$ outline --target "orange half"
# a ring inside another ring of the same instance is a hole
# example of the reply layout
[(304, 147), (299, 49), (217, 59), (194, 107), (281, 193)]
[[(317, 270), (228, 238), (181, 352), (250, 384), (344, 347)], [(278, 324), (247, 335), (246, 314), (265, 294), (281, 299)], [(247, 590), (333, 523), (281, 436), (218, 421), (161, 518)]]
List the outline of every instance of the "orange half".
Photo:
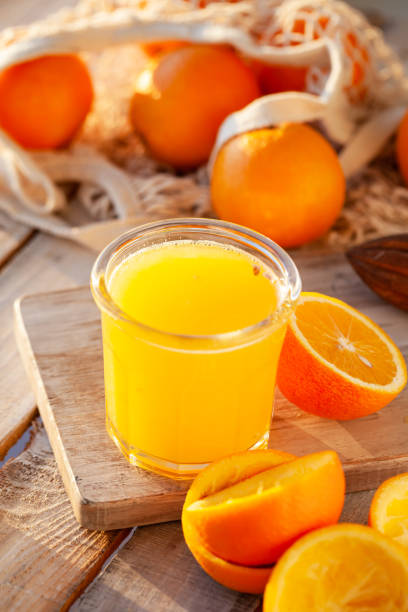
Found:
[(325, 611), (408, 612), (408, 555), (403, 547), (370, 527), (352, 524), (340, 524), (315, 531), (298, 540), (281, 558), (272, 573), (265, 591), (263, 612), (321, 612)]
[(377, 325), (365, 315), (340, 300), (322, 294), (304, 292), (301, 296), (295, 313), (289, 325), (282, 351), (277, 376), (278, 386), (287, 399), (306, 411), (320, 416), (343, 420), (361, 417), (379, 410), (390, 402), (405, 386), (407, 379), (406, 365), (403, 356), (391, 338)]
[(387, 480), (379, 487), (374, 496), (371, 504), (369, 516), (369, 524), (376, 529), (386, 535), (403, 545), (408, 549), (408, 473), (403, 473)]

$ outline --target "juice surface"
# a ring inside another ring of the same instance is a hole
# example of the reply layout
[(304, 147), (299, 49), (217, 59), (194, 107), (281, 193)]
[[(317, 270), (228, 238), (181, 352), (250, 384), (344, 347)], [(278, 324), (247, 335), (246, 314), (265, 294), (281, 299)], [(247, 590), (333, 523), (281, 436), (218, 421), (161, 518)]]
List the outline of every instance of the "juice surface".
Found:
[[(228, 454), (247, 449), (260, 442), (268, 431), (273, 404), (276, 368), (286, 326), (286, 317), (250, 342), (245, 336), (229, 345), (207, 344), (205, 350), (198, 350), (193, 341), (183, 340), (179, 346), (172, 337), (130, 324), (102, 313), (108, 430), (130, 460), (144, 456), (142, 463), (149, 464), (155, 458), (169, 464), (189, 466), (206, 463)], [(280, 302), (280, 283), (261, 262), (244, 252), (215, 243), (178, 241), (146, 248), (128, 257), (114, 269), (108, 283), (108, 291), (117, 305), (135, 320), (154, 329), (172, 333), (204, 336), (243, 329), (259, 322), (273, 314)]]
[(122, 262), (113, 273), (109, 283), (109, 291), (114, 301), (125, 312), (138, 321), (157, 329), (178, 334), (205, 335), (234, 331), (256, 324), (269, 316), (276, 308), (278, 298), (276, 285), (271, 282), (270, 273), (261, 263), (241, 251), (222, 247), (215, 243), (179, 241), (162, 244), (158, 247), (148, 248)]

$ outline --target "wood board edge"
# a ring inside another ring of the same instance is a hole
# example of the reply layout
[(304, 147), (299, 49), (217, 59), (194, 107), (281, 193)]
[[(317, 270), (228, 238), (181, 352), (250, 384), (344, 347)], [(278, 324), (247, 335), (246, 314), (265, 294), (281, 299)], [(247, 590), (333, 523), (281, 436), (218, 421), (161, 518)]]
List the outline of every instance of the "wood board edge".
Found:
[(68, 460), (63, 450), (63, 444), (57, 445), (54, 439), (59, 438), (59, 434), (48, 399), (48, 398), (34, 354), (30, 340), (24, 321), (24, 302), (28, 301), (35, 295), (26, 295), (15, 300), (13, 308), (14, 312), (14, 331), (17, 347), (23, 364), (35, 396), (40, 414), (44, 424), (64, 485), (66, 491), (71, 503), (76, 520), (82, 525), (81, 518), (81, 507), (85, 505), (81, 494), (77, 485)]
[[(80, 524), (84, 527), (94, 530), (109, 530), (151, 525), (180, 520), (184, 501), (187, 491), (181, 491), (170, 494), (166, 494), (166, 499), (163, 500), (161, 495), (152, 496), (141, 499), (133, 499), (118, 501), (113, 506), (110, 504), (106, 506), (102, 503), (87, 505), (81, 505)], [(162, 511), (160, 508), (161, 502), (166, 504)], [(152, 515), (152, 506), (156, 508), (154, 515)]]
[(68, 294), (76, 294), (74, 293), (82, 294), (86, 292), (91, 296), (91, 291), (89, 285), (85, 284), (72, 287), (68, 287), (60, 289), (56, 289), (48, 291), (41, 291), (22, 295), (14, 301), (14, 308), (16, 308), (16, 304), (18, 304), (20, 309), (22, 304), (34, 300), (51, 297), (55, 295)]
[[(89, 292), (87, 285), (80, 287), (28, 295), (16, 300), (14, 308), (16, 341), (28, 376), (36, 398), (65, 487), (73, 508), (76, 520), (84, 527), (96, 530), (122, 528), (138, 525), (154, 524), (179, 519), (186, 491), (174, 492), (166, 495), (166, 499), (159, 494), (137, 499), (116, 499), (109, 508), (102, 502), (86, 499), (81, 493), (80, 488), (74, 477), (62, 443), (54, 442), (60, 436), (35, 357), (24, 319), (24, 306), (33, 307), (37, 299), (41, 300), (51, 295), (72, 294), (84, 295), (84, 292)], [(408, 454), (395, 457), (366, 458), (343, 463), (347, 482), (347, 492), (365, 491), (375, 488), (386, 479), (398, 473), (408, 470)], [(157, 508), (152, 516), (151, 507), (152, 503)]]
[(395, 457), (381, 457), (364, 459), (343, 464), (346, 477), (346, 492), (349, 493), (365, 491), (375, 489), (387, 479), (400, 473), (408, 472), (408, 455), (400, 455)]

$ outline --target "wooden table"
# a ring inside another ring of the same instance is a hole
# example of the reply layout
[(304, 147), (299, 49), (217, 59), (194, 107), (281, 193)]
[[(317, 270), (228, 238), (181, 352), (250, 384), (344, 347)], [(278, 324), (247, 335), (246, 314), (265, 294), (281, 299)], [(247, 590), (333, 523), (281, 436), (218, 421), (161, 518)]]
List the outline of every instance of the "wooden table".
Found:
[[(0, 609), (5, 610), (52, 610), (67, 609), (72, 605), (72, 610), (137, 610), (149, 612), (247, 612), (259, 609), (260, 597), (235, 593), (220, 586), (210, 579), (196, 563), (185, 545), (178, 522), (111, 532), (92, 532), (79, 527), (75, 520), (61, 481), (46, 435), (36, 414), (36, 406), (14, 341), (12, 317), (13, 300), (22, 294), (87, 284), (94, 254), (72, 243), (34, 232), (0, 215), (0, 359), (2, 376), (0, 382), (0, 454), (11, 458), (0, 470)], [(61, 0), (16, 0), (0, 4), (0, 27), (32, 21), (62, 6), (74, 3)], [(372, 492), (365, 492), (348, 495), (342, 520), (365, 523)], [(399, 24), (394, 35), (406, 44)], [(404, 3), (395, 0), (394, 4), (400, 14)], [(363, 6), (369, 6), (369, 0), (361, 0)]]

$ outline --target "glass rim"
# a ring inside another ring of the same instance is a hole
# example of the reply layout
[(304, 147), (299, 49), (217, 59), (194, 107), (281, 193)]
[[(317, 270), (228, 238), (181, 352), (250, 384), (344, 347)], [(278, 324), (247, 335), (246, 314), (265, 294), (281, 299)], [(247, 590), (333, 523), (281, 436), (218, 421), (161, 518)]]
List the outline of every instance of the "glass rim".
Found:
[[(260, 233), (238, 224), (216, 219), (196, 217), (188, 217), (153, 221), (136, 227), (122, 234), (105, 246), (94, 263), (91, 274), (91, 289), (97, 306), (115, 318), (142, 330), (175, 340), (225, 342), (266, 330), (279, 320), (288, 304), (292, 305), (300, 295), (301, 287), (301, 279), (295, 263), (286, 251), (270, 239)], [(214, 230), (219, 237), (225, 236), (231, 239), (241, 238), (246, 246), (251, 247), (253, 251), (259, 250), (274, 264), (279, 263), (287, 286), (287, 291), (277, 309), (267, 317), (249, 326), (235, 330), (213, 334), (182, 334), (163, 330), (148, 325), (137, 320), (120, 308), (109, 293), (105, 279), (105, 274), (112, 257), (128, 244), (133, 241), (164, 229), (187, 230), (198, 233), (203, 230)], [(102, 278), (104, 291), (100, 288)]]

